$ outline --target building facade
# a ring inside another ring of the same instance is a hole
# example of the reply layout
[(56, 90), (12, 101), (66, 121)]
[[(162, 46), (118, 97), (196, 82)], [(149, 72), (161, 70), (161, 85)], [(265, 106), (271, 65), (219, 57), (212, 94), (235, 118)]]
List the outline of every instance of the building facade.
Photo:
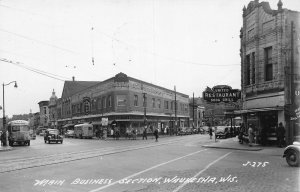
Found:
[[(67, 125), (88, 122), (100, 127), (102, 118), (108, 118), (109, 123), (116, 121), (121, 134), (124, 135), (128, 129), (136, 129), (140, 134), (145, 124), (151, 129), (157, 128), (161, 131), (167, 129), (175, 131), (176, 126), (175, 122), (178, 122), (176, 127), (183, 126), (188, 126), (189, 116), (189, 96), (184, 94), (158, 86), (130, 77), (123, 73), (120, 73), (115, 76), (102, 82), (65, 82), (64, 88), (61, 99), (57, 104), (58, 116), (58, 126), (63, 127)], [(78, 83), (85, 84), (85, 86), (74, 88)], [(175, 100), (177, 104), (175, 108)]]
[(44, 127), (48, 127), (50, 126), (49, 115), (49, 110), (48, 105), (49, 107), (49, 102), (48, 100), (46, 101), (41, 101), (37, 104), (39, 104), (40, 113), (39, 111), (39, 126)]
[(56, 95), (55, 96), (55, 91), (53, 90), (52, 94), (49, 100), (49, 106), (48, 104), (49, 112), (49, 117), (50, 125), (53, 129), (54, 128), (57, 126), (57, 99), (58, 99)]
[(291, 96), (295, 90), (295, 86), (299, 80), (299, 21), (300, 16), (299, 12), (284, 9), (281, 0), (277, 3), (277, 10), (272, 10), (268, 2), (260, 2), (256, 0), (250, 2), (247, 7), (243, 7), (243, 25), (240, 32), (241, 44), (240, 54), (241, 58), (241, 77), (243, 109), (241, 112), (243, 116), (243, 120), (247, 127), (250, 123), (254, 126), (259, 138), (260, 142), (263, 142), (269, 138), (276, 137), (276, 127), (280, 121), (286, 126), (286, 137), (288, 141), (292, 140), (295, 130), (291, 125), (289, 110), (289, 106), (293, 103)]

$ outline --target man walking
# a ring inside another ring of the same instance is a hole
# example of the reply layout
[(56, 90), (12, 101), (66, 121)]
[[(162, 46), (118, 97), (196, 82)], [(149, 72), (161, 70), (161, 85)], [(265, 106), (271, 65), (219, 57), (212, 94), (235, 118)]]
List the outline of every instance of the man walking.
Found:
[(158, 129), (156, 128), (154, 132), (154, 137), (155, 135), (156, 142), (158, 142)]
[(285, 129), (282, 123), (283, 122), (280, 122), (276, 132), (277, 134), (278, 147), (282, 148), (284, 145), (284, 141)]
[(143, 132), (143, 139), (144, 141), (144, 137), (147, 141), (147, 126), (145, 126)]
[(249, 146), (252, 147), (252, 145), (254, 137), (253, 129), (251, 124), (249, 124), (248, 132), (249, 142)]

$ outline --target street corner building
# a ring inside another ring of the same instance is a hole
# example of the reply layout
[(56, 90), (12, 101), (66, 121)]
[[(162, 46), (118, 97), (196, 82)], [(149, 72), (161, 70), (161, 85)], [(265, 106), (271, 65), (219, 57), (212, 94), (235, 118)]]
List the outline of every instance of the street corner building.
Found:
[[(118, 128), (122, 137), (129, 129), (133, 129), (137, 130), (137, 134), (142, 134), (145, 124), (149, 127), (148, 132), (152, 132), (156, 128), (163, 132), (167, 127), (170, 132), (176, 130), (175, 122), (178, 122), (177, 126), (187, 126), (189, 122), (189, 112), (188, 108), (189, 102), (189, 96), (184, 94), (149, 83), (130, 77), (123, 73), (119, 73), (113, 77), (103, 81), (75, 81), (74, 77), (72, 81), (65, 81), (61, 98), (57, 99), (55, 104), (51, 105), (56, 107), (57, 128), (65, 130), (79, 123), (88, 123), (93, 124), (94, 131), (102, 128), (102, 118), (108, 119), (108, 129), (112, 128), (112, 124)], [(174, 103), (177, 103), (176, 108)]]
[(279, 0), (277, 6), (276, 10), (271, 9), (268, 2), (260, 2), (257, 0), (250, 2), (247, 7), (243, 7), (243, 25), (240, 31), (241, 49), (240, 47), (241, 65), (241, 82), (243, 109), (236, 112), (241, 114), (245, 123), (254, 125), (258, 135), (259, 142), (269, 142), (276, 141), (276, 127), (280, 121), (284, 124), (286, 131), (286, 142), (291, 143), (299, 133), (299, 91), (300, 69), (299, 64), (300, 14), (299, 12), (283, 8), (283, 2)]

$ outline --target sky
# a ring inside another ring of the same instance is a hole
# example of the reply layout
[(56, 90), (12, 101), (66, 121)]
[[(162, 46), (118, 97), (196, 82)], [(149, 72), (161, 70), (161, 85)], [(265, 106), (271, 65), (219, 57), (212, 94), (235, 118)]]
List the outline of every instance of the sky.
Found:
[[(235, 89), (241, 89), (240, 43), (239, 32), (242, 26), (242, 8), (248, 5), (249, 0), (25, 0), (0, 0), (0, 84), (7, 84), (12, 81), (17, 81), (18, 87), (14, 88), (13, 84), (5, 86), (5, 114), (10, 117), (15, 114), (35, 113), (39, 111), (38, 101), (49, 100), (54, 88), (57, 97), (61, 97), (64, 80), (71, 80), (73, 76), (79, 81), (103, 81), (114, 76), (121, 71), (131, 77), (170, 89), (174, 89), (190, 96), (200, 97), (207, 86), (212, 87), (216, 85), (228, 85)], [(284, 8), (300, 11), (300, 0), (282, 0)], [(272, 9), (277, 9), (278, 0), (269, 0)], [(3, 106), (3, 91), (0, 97), (0, 105)], [(1, 117), (4, 110), (0, 110)]]

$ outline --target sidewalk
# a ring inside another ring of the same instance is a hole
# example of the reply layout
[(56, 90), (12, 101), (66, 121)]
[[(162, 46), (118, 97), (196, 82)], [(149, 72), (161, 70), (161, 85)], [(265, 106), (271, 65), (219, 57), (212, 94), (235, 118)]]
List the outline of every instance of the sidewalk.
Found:
[(13, 149), (13, 147), (9, 146), (0, 146), (0, 152), (5, 151), (9, 151)]
[[(229, 149), (237, 150), (254, 151), (259, 151), (263, 149), (263, 147), (259, 145), (253, 144), (251, 148), (247, 143), (241, 144), (238, 142), (238, 138), (230, 138), (228, 139), (217, 139), (217, 142), (213, 142), (209, 144), (203, 145), (202, 146), (202, 147), (211, 148)], [(214, 139), (211, 140), (214, 141)]]

